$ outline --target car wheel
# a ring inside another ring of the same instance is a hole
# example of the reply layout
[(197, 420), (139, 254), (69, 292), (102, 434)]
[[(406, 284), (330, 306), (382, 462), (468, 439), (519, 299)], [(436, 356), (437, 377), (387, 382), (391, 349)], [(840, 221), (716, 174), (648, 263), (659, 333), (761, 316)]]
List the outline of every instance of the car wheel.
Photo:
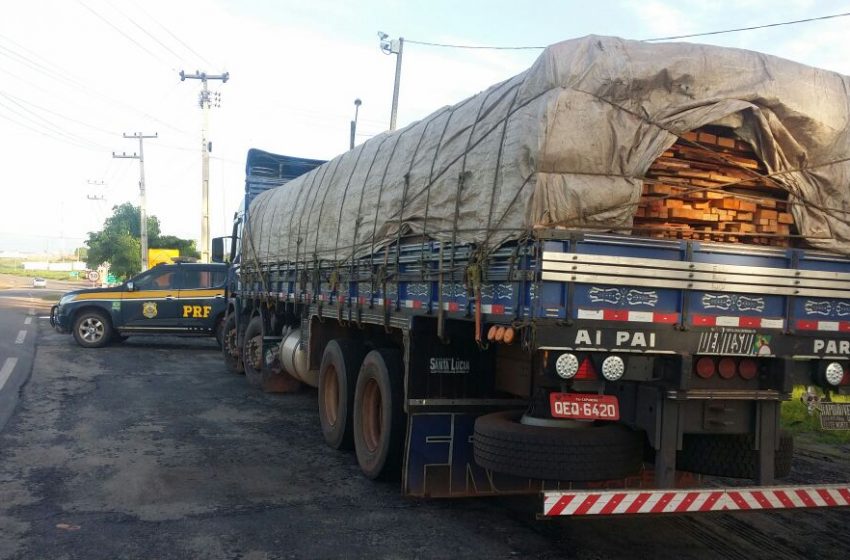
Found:
[(84, 311), (77, 316), (74, 322), (73, 335), (77, 343), (81, 346), (87, 348), (97, 348), (105, 346), (112, 339), (112, 328), (108, 318), (102, 313), (98, 311)]

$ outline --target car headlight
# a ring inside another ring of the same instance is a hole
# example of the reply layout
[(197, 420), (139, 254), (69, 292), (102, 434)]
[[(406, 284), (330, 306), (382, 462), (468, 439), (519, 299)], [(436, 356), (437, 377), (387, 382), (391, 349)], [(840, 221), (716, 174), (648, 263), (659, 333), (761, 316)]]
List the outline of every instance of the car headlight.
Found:
[(61, 306), (71, 302), (74, 298), (74, 296), (72, 295), (64, 295), (60, 298), (58, 306)]

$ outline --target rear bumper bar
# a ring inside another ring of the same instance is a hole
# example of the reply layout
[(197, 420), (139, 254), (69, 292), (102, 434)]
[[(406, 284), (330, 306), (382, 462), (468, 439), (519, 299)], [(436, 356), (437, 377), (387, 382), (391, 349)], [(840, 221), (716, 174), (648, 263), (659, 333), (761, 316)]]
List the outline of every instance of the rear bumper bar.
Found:
[(707, 488), (684, 490), (615, 490), (593, 491), (549, 491), (543, 493), (543, 517), (567, 516), (590, 517), (648, 514), (694, 513), (716, 511), (747, 511), (839, 507), (850, 507), (850, 484), (832, 485), (769, 486), (713, 489)]

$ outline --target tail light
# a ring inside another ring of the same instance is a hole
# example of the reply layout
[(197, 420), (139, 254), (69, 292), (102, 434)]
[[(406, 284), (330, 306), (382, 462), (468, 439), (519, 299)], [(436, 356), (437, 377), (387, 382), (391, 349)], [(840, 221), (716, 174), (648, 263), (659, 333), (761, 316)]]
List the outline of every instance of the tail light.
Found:
[(575, 377), (577, 379), (597, 379), (596, 371), (594, 367), (592, 362), (589, 357), (585, 357), (581, 364)]
[(578, 359), (574, 354), (564, 353), (557, 357), (555, 364), (555, 371), (558, 376), (563, 379), (570, 379), (576, 376), (580, 368)]
[(737, 371), (737, 367), (734, 358), (725, 357), (720, 360), (718, 364), (718, 373), (721, 378), (726, 379), (730, 379), (734, 377)]
[(738, 372), (741, 378), (748, 380), (752, 379), (756, 376), (758, 371), (758, 367), (757, 362), (753, 359), (746, 358), (741, 360), (738, 366)]
[(695, 368), (696, 374), (700, 377), (704, 379), (709, 379), (714, 375), (715, 371), (715, 364), (713, 359), (709, 357), (703, 357), (698, 359)]
[(625, 363), (622, 357), (618, 356), (609, 356), (604, 359), (601, 368), (602, 376), (608, 381), (617, 381), (625, 374)]
[(694, 366), (694, 371), (696, 375), (703, 379), (710, 379), (716, 372), (721, 379), (730, 380), (734, 378), (736, 374), (745, 380), (752, 380), (758, 375), (758, 364), (756, 360), (749, 358), (738, 359), (731, 357), (714, 358), (706, 356), (698, 358)]
[(836, 386), (840, 385), (844, 381), (845, 375), (845, 371), (843, 365), (838, 362), (831, 362), (824, 368), (824, 379), (829, 385)]

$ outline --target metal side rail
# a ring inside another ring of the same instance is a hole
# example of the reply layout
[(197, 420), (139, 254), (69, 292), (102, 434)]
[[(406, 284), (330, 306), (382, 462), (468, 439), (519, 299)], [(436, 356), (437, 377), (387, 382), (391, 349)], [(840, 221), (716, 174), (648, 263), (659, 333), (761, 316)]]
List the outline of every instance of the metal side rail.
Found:
[(542, 280), (614, 285), (621, 285), (690, 290), (705, 290), (715, 292), (733, 292), (775, 295), (844, 298), (850, 298), (850, 274), (834, 272), (705, 263), (659, 259), (598, 255), (544, 251), (542, 262)]
[(592, 517), (625, 515), (690, 513), (722, 511), (748, 511), (816, 508), (850, 507), (850, 484), (830, 485), (769, 486), (714, 489), (662, 490), (611, 490), (591, 491), (587, 490), (551, 491), (543, 492), (543, 517), (569, 516), (574, 517)]

